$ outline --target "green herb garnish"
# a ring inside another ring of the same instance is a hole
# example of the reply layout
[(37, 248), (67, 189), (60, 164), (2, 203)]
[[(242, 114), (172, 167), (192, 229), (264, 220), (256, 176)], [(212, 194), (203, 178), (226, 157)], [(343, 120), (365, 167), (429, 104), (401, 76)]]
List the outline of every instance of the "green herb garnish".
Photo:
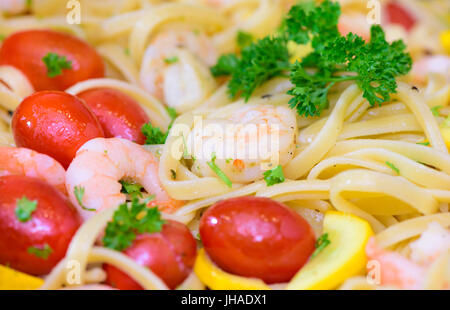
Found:
[(47, 73), (48, 77), (52, 78), (61, 75), (63, 69), (72, 69), (72, 62), (67, 60), (65, 56), (61, 56), (55, 53), (49, 53), (44, 57), (42, 59), (47, 68)]
[(168, 131), (167, 133), (163, 133), (160, 128), (156, 127), (153, 127), (151, 123), (147, 123), (145, 124), (144, 124), (141, 130), (145, 137), (146, 137), (146, 141), (145, 144), (147, 145), (151, 145), (164, 144), (167, 138), (168, 134)]
[(29, 247), (27, 250), (28, 253), (37, 256), (35, 257), (41, 258), (45, 260), (47, 260), (53, 251), (53, 249), (47, 244), (46, 243), (43, 247), (39, 247), (33, 246)]
[(96, 211), (96, 209), (90, 208), (85, 207), (82, 201), (85, 192), (85, 188), (84, 187), (76, 186), (74, 188), (74, 194), (76, 198), (78, 203), (83, 210), (90, 211)]
[(172, 121), (176, 119), (177, 117), (177, 113), (175, 109), (171, 107), (166, 107), (166, 109), (169, 115), (172, 120)]
[(279, 183), (283, 183), (285, 180), (285, 179), (281, 165), (280, 165), (275, 168), (271, 170), (268, 170), (263, 173), (265, 182), (266, 182), (267, 186), (271, 186)]
[(435, 115), (436, 117), (440, 116), (439, 110), (443, 107), (440, 105), (432, 107), (430, 109), (434, 117)]
[(211, 161), (206, 163), (208, 164), (208, 165), (221, 180), (230, 188), (232, 187), (232, 182), (226, 175), (217, 165), (215, 162), (216, 158), (216, 154), (214, 152), (212, 155)]
[(400, 174), (400, 170), (392, 163), (387, 161), (384, 163), (388, 166), (394, 171), (398, 174)]
[(122, 180), (120, 182), (122, 186), (121, 192), (130, 195), (130, 196), (132, 199), (137, 198), (142, 198), (143, 196), (142, 192), (143, 186), (137, 183), (133, 183)]
[(129, 247), (136, 238), (136, 234), (160, 232), (165, 221), (161, 219), (161, 215), (157, 208), (158, 207), (148, 208), (145, 202), (141, 202), (136, 198), (130, 203), (125, 203), (120, 205), (117, 211), (114, 213), (112, 221), (109, 222), (105, 230), (105, 235), (102, 240), (105, 247), (113, 249), (118, 251), (122, 251)]
[(420, 145), (429, 146), (430, 144), (430, 142), (418, 142), (420, 143), (415, 143)]
[[(274, 37), (268, 36), (243, 48), (241, 58), (231, 54), (221, 56), (216, 65), (211, 70), (214, 76), (231, 75), (231, 79), (228, 85), (228, 91), (231, 97), (241, 96), (248, 100), (256, 87), (276, 76), (281, 76), (290, 71), (290, 80), (294, 87), (287, 92), (292, 97), (288, 104), (302, 116), (317, 116), (329, 106), (328, 97), (329, 90), (337, 83), (353, 80), (363, 92), (363, 95), (371, 105), (380, 104), (391, 100), (390, 94), (396, 93), (397, 87), (396, 77), (407, 74), (411, 70), (412, 61), (411, 56), (407, 53), (405, 44), (401, 41), (396, 41), (390, 44), (386, 41), (384, 32), (380, 26), (374, 24), (371, 29), (371, 39), (367, 43), (360, 37), (351, 33), (346, 36), (341, 36), (338, 30), (338, 22), (341, 12), (339, 4), (326, 0), (317, 6), (312, 2), (301, 3), (292, 7), (284, 21), (278, 35)], [(298, 44), (311, 44), (313, 51), (301, 60), (290, 64), (287, 44), (290, 40)]]
[(30, 220), (31, 218), (32, 213), (36, 210), (38, 201), (31, 201), (26, 198), (28, 197), (23, 196), (22, 198), (17, 201), (17, 205), (15, 211), (16, 216), (20, 222), (26, 222)]
[(165, 58), (164, 61), (167, 64), (171, 64), (175, 63), (179, 61), (179, 58), (176, 56), (172, 56), (174, 57)]
[(315, 246), (316, 250), (312, 253), (311, 258), (312, 258), (316, 257), (319, 253), (331, 243), (330, 239), (329, 241), (328, 233), (325, 233), (319, 237), (316, 241)]
[(244, 48), (250, 45), (253, 41), (253, 37), (250, 33), (243, 31), (239, 30), (241, 31), (238, 31), (236, 39), (237, 43), (240, 48)]

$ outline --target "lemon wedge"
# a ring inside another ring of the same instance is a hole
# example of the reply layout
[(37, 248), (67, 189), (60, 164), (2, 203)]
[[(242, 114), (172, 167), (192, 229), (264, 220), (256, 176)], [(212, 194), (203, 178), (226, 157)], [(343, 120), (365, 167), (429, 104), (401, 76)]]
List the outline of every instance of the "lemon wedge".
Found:
[(320, 252), (320, 253), (309, 261), (294, 277), (288, 284), (286, 289), (295, 290), (314, 289), (318, 290), (333, 289), (342, 283), (348, 278), (358, 274), (364, 270), (367, 261), (365, 253), (365, 246), (368, 240), (373, 234), (373, 232), (368, 222), (353, 215), (335, 211), (330, 211), (325, 214), (323, 228), (324, 233), (328, 233), (328, 239), (332, 242)]
[(33, 290), (37, 289), (42, 285), (44, 281), (42, 279), (28, 275), (24, 273), (20, 272), (4, 266), (0, 265), (0, 290)]
[(235, 275), (223, 271), (212, 262), (206, 253), (204, 249), (201, 249), (196, 259), (194, 271), (200, 280), (211, 289), (216, 290), (268, 290), (271, 288), (261, 280), (254, 278), (248, 278)]

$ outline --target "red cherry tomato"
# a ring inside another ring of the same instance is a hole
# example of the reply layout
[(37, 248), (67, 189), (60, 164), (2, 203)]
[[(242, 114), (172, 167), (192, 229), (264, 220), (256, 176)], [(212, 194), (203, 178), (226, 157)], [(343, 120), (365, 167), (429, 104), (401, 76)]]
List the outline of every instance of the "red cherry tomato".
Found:
[(150, 121), (146, 113), (140, 105), (132, 98), (118, 90), (105, 88), (99, 88), (86, 91), (77, 96), (84, 100), (92, 110), (97, 117), (104, 130), (106, 138), (117, 137), (130, 140), (140, 144), (144, 144), (146, 139), (141, 130), (142, 126)]
[[(0, 264), (6, 264), (19, 271), (38, 276), (48, 274), (57, 263), (64, 257), (71, 239), (81, 224), (81, 220), (77, 212), (64, 195), (54, 187), (42, 180), (23, 176), (12, 175), (0, 177)], [(36, 208), (31, 214), (29, 219), (23, 223), (16, 214), (18, 201), (24, 197), (37, 203)]]
[[(161, 233), (145, 234), (139, 235), (130, 247), (123, 252), (135, 260), (138, 264), (148, 267), (166, 283), (169, 288), (174, 289), (186, 279), (191, 272), (196, 258), (196, 243), (189, 230), (186, 226), (180, 223), (168, 220), (163, 226)], [(138, 290), (143, 288), (140, 285), (120, 270), (110, 265), (105, 265), (104, 267), (107, 274), (107, 284), (122, 290)]]
[(95, 116), (88, 106), (80, 99), (67, 93), (56, 91), (42, 91), (34, 94), (24, 100), (16, 110), (13, 116), (12, 125), (16, 146), (29, 148), (41, 153), (49, 155), (58, 161), (66, 168), (68, 167), (75, 155), (77, 150), (86, 142), (94, 138), (101, 137), (105, 137), (100, 124)]
[(399, 24), (403, 26), (408, 31), (412, 29), (416, 22), (416, 19), (403, 7), (395, 2), (390, 2), (386, 4), (385, 10), (386, 16), (388, 23), (395, 24)]
[[(100, 78), (104, 76), (104, 65), (102, 60), (96, 51), (84, 42), (77, 38), (69, 34), (46, 30), (28, 30), (15, 33), (7, 38), (3, 43), (0, 52), (0, 65), (11, 65), (22, 71), (28, 78), (36, 91), (47, 90), (64, 90), (73, 85), (84, 80), (95, 78)], [(48, 68), (42, 59), (49, 53), (54, 53), (60, 56), (65, 56), (68, 61), (71, 61), (71, 69), (63, 69), (62, 74), (54, 77), (49, 77), (48, 72)]]
[(316, 247), (314, 233), (309, 223), (298, 214), (282, 204), (267, 198), (247, 197), (239, 197), (218, 202), (203, 214), (200, 224), (200, 235), (205, 249), (211, 259), (223, 270), (240, 276), (260, 278), (267, 283), (280, 283), (289, 281), (306, 262)]

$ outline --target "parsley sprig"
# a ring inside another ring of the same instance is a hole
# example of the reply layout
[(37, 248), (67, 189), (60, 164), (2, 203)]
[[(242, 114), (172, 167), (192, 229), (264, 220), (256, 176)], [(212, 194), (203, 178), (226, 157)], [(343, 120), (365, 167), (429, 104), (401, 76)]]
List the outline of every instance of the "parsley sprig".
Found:
[(42, 59), (47, 68), (47, 73), (48, 77), (53, 78), (62, 74), (63, 73), (62, 69), (72, 69), (72, 62), (66, 59), (66, 56), (61, 56), (55, 53), (50, 52), (45, 56)]
[(118, 251), (122, 251), (129, 247), (136, 238), (137, 234), (160, 232), (165, 222), (161, 217), (160, 213), (156, 207), (148, 208), (145, 201), (140, 202), (138, 198), (134, 198), (131, 203), (125, 203), (120, 205), (117, 211), (114, 212), (113, 219), (107, 225), (104, 238), (102, 239), (104, 246)]
[[(228, 91), (231, 97), (242, 96), (247, 101), (255, 89), (263, 83), (276, 76), (280, 76), (290, 72), (290, 81), (295, 86), (287, 92), (292, 97), (288, 104), (302, 116), (317, 116), (329, 106), (328, 97), (329, 90), (337, 83), (353, 80), (363, 92), (363, 95), (371, 105), (381, 104), (390, 100), (390, 95), (396, 93), (397, 87), (396, 77), (407, 74), (412, 66), (411, 56), (405, 51), (406, 47), (402, 40), (390, 43), (386, 41), (384, 32), (380, 26), (374, 24), (371, 29), (371, 38), (368, 43), (360, 37), (351, 33), (346, 36), (339, 35), (338, 23), (341, 12), (339, 3), (326, 0), (317, 6), (312, 1), (293, 6), (284, 20), (278, 35), (274, 37), (266, 37), (245, 47), (240, 58), (233, 54), (223, 55), (211, 70), (214, 76), (231, 75), (231, 79), (228, 85)], [(300, 44), (310, 44), (314, 51), (292, 65), (289, 61), (289, 55), (287, 45), (291, 41)]]

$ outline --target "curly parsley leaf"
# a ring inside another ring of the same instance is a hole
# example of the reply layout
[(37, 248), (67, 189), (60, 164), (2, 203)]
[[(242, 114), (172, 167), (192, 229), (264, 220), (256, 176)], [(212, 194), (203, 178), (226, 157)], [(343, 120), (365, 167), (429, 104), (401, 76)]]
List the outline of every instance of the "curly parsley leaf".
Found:
[[(210, 69), (214, 76), (230, 75), (231, 79), (228, 85), (228, 91), (231, 97), (242, 96), (247, 102), (255, 89), (263, 83), (276, 76), (284, 75), (285, 72), (290, 71), (290, 80), (294, 86), (288, 92), (292, 97), (288, 104), (302, 116), (317, 116), (329, 106), (328, 97), (329, 90), (337, 83), (353, 80), (363, 92), (363, 95), (372, 106), (389, 101), (397, 89), (396, 77), (407, 74), (411, 69), (412, 61), (411, 56), (407, 53), (405, 44), (401, 41), (390, 43), (386, 41), (384, 32), (380, 26), (374, 25), (371, 29), (371, 38), (368, 43), (360, 37), (351, 33), (346, 36), (341, 36), (338, 29), (338, 23), (341, 12), (339, 3), (326, 0), (316, 6), (314, 1), (301, 3), (292, 7), (284, 21), (277, 36), (273, 37), (268, 36), (242, 49), (241, 57), (231, 54), (221, 56), (216, 66)], [(311, 44), (313, 51), (295, 64), (290, 64), (287, 44), (290, 40), (298, 44)]]
[(31, 218), (32, 213), (36, 210), (38, 201), (31, 201), (27, 199), (24, 195), (21, 199), (17, 200), (17, 206), (16, 204), (15, 214), (17, 218), (20, 222), (26, 222), (30, 220)]
[(121, 192), (129, 195), (132, 199), (137, 198), (142, 198), (143, 196), (142, 192), (143, 186), (137, 183), (133, 183), (122, 180), (120, 182), (122, 186)]
[(317, 50), (321, 50), (325, 47), (325, 43), (340, 36), (337, 25), (341, 11), (339, 3), (326, 0), (322, 2), (319, 6), (315, 5), (314, 1), (310, 1), (298, 4), (292, 7), (284, 21), (281, 29), (284, 32), (288, 39), (300, 44), (305, 44), (311, 41), (312, 47)]
[(266, 182), (267, 186), (271, 186), (279, 183), (283, 183), (285, 180), (285, 179), (281, 165), (278, 165), (277, 167), (271, 170), (267, 170), (267, 171), (263, 173), (265, 182)]
[(222, 76), (232, 75), (233, 73), (239, 65), (239, 60), (237, 56), (233, 54), (227, 54), (219, 57), (217, 64), (210, 69), (213, 76), (217, 77)]
[(46, 243), (43, 247), (39, 247), (33, 246), (29, 247), (27, 250), (28, 253), (37, 256), (35, 257), (41, 258), (45, 260), (47, 260), (53, 251), (53, 249), (47, 244)]
[(72, 62), (67, 60), (65, 56), (61, 56), (55, 53), (50, 52), (45, 56), (42, 59), (47, 68), (47, 75), (51, 78), (53, 78), (62, 74), (62, 70), (65, 69), (72, 69)]
[(231, 97), (241, 96), (247, 101), (256, 88), (266, 81), (276, 76), (282, 75), (284, 71), (289, 70), (290, 66), (289, 59), (289, 55), (287, 47), (287, 42), (284, 38), (278, 37), (266, 37), (256, 42), (252, 43), (248, 46), (242, 49), (240, 60), (236, 55), (229, 54), (220, 57), (216, 66), (212, 67), (211, 71), (214, 76), (231, 75), (231, 79), (228, 85), (228, 92)]
[(311, 258), (313, 258), (317, 256), (321, 251), (328, 246), (331, 242), (329, 239), (328, 233), (325, 233), (319, 237), (316, 241), (315, 246), (316, 250), (312, 253)]
[(297, 62), (291, 72), (291, 80), (295, 86), (287, 93), (295, 97), (290, 102), (291, 107), (296, 108), (300, 115), (311, 116), (319, 115), (323, 109), (328, 107), (328, 91), (335, 83), (352, 80), (356, 82), (359, 87), (363, 92), (363, 96), (372, 105), (381, 104), (390, 100), (390, 94), (396, 93), (397, 87), (396, 77), (407, 73), (411, 70), (412, 60), (409, 54), (405, 52), (406, 46), (402, 41), (396, 41), (390, 44), (386, 41), (384, 32), (380, 26), (371, 26), (371, 39), (368, 44), (360, 37), (351, 33), (344, 37), (339, 37), (325, 44), (325, 48), (319, 52), (316, 51), (305, 59), (317, 58), (315, 72), (311, 73), (307, 71), (309, 63), (304, 59), (301, 63)]
[(163, 133), (160, 128), (156, 127), (153, 127), (151, 123), (147, 123), (143, 125), (141, 130), (145, 137), (146, 137), (146, 140), (145, 144), (147, 145), (164, 144), (167, 138), (168, 134), (168, 131), (167, 133)]
[(137, 234), (160, 232), (165, 222), (161, 217), (160, 213), (156, 207), (148, 208), (145, 202), (140, 202), (138, 198), (134, 198), (131, 203), (131, 205), (127, 203), (121, 204), (114, 214), (112, 221), (109, 222), (105, 230), (105, 235), (102, 240), (105, 247), (113, 249), (118, 251), (122, 251), (128, 248), (136, 238)]

